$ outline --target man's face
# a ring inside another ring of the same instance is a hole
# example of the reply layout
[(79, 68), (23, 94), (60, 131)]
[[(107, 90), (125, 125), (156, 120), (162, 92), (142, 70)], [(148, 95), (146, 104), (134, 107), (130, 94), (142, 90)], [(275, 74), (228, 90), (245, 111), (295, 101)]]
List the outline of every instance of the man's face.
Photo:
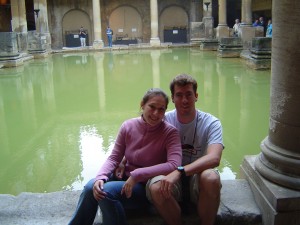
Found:
[(181, 86), (183, 87), (176, 85), (174, 87), (174, 94), (172, 97), (172, 99), (175, 105), (177, 111), (179, 115), (185, 116), (189, 115), (195, 111), (195, 102), (197, 101), (198, 95), (198, 94), (194, 92), (192, 84), (187, 84), (189, 85)]

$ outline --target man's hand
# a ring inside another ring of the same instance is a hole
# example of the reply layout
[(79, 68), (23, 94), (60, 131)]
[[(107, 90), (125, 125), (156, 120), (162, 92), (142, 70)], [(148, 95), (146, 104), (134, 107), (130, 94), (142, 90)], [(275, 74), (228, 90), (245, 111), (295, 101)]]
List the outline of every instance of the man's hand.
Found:
[(121, 194), (124, 194), (125, 192), (126, 197), (129, 198), (130, 198), (132, 194), (132, 190), (134, 186), (136, 183), (134, 179), (130, 176), (127, 180), (123, 186), (122, 191), (121, 189)]
[(93, 192), (94, 198), (98, 201), (104, 199), (106, 196), (106, 194), (103, 190), (104, 181), (102, 180), (98, 180), (94, 183), (93, 188)]
[(161, 182), (161, 186), (160, 188), (162, 196), (166, 198), (170, 198), (172, 194), (172, 190), (175, 183), (180, 180), (181, 174), (179, 171), (175, 170), (163, 178), (160, 182)]
[(124, 174), (125, 168), (125, 167), (122, 163), (118, 165), (120, 166), (115, 170), (114, 174), (117, 179), (122, 180)]
[(127, 162), (127, 160), (125, 156), (124, 156), (121, 162), (118, 167), (115, 171), (114, 174), (117, 179), (122, 180), (122, 179), (124, 175), (125, 170), (125, 166)]

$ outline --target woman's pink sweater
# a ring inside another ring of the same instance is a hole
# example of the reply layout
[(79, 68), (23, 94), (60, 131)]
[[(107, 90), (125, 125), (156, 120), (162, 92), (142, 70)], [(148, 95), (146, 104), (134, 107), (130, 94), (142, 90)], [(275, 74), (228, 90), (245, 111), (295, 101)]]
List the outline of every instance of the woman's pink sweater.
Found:
[(176, 167), (181, 165), (182, 153), (179, 134), (176, 128), (164, 121), (155, 126), (151, 126), (144, 121), (142, 117), (130, 119), (124, 122), (121, 127), (111, 154), (102, 166), (96, 176), (96, 180), (103, 179), (107, 181), (112, 173), (119, 165), (124, 156), (126, 157), (127, 161), (125, 168), (125, 173), (128, 177), (131, 176), (137, 182), (146, 182), (148, 179), (158, 175), (166, 175), (176, 169)]

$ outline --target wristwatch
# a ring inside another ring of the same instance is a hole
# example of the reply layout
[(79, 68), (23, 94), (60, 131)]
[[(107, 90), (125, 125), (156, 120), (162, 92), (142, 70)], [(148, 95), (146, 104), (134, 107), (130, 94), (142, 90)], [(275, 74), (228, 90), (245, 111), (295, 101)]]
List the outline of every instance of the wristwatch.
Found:
[(177, 170), (182, 174), (180, 175), (186, 176), (185, 170), (183, 166), (179, 166), (178, 168), (177, 166)]

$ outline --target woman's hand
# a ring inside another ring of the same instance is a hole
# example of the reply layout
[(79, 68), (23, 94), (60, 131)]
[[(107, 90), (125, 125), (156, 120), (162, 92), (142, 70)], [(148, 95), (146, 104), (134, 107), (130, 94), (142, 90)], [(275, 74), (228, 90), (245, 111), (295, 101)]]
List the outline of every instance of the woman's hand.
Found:
[(102, 180), (98, 180), (94, 183), (93, 188), (93, 192), (94, 198), (98, 201), (104, 199), (106, 196), (106, 194), (103, 190), (104, 181)]
[(129, 198), (130, 198), (132, 194), (132, 190), (134, 186), (136, 183), (132, 177), (130, 176), (127, 180), (123, 186), (122, 191), (121, 189), (121, 194), (124, 194), (125, 192), (126, 197)]

